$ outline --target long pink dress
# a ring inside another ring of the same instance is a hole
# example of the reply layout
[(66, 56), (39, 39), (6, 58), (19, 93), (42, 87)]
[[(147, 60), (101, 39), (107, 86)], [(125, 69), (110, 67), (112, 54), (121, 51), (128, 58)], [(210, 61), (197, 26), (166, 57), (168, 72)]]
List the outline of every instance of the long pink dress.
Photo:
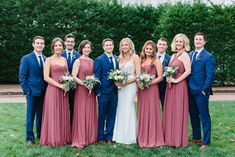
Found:
[[(164, 134), (165, 144), (170, 146), (181, 147), (179, 146), (187, 147), (188, 145), (188, 95), (187, 82), (188, 81), (184, 80), (176, 84), (172, 83), (170, 88), (168, 83), (167, 85), (165, 99), (163, 115), (163, 130)], [(185, 70), (184, 67), (183, 62), (178, 59), (179, 58), (175, 58), (170, 62), (169, 66), (173, 66), (174, 65), (178, 66), (178, 70), (176, 75), (172, 77), (174, 78), (178, 78), (183, 74)]]
[[(68, 95), (64, 96), (64, 94), (63, 90), (49, 84), (48, 85), (46, 91), (44, 102), (43, 114), (42, 121), (40, 144), (44, 146), (48, 145), (51, 146), (60, 146), (65, 145), (70, 143), (71, 139), (70, 127), (69, 114)], [(66, 64), (66, 66), (62, 66), (58, 64), (53, 64), (55, 65), (51, 65), (50, 74), (51, 78), (56, 81), (59, 82), (59, 77), (65, 74), (68, 69)]]
[[(97, 138), (98, 128), (98, 121), (97, 110), (98, 112), (94, 91), (93, 89), (90, 95), (89, 94), (89, 90), (83, 86), (79, 85), (78, 85), (75, 91), (74, 110), (74, 114), (72, 128), (72, 146), (77, 147), (83, 148), (84, 147), (95, 142), (96, 142)], [(93, 61), (91, 60), (84, 59), (80, 58), (80, 65), (78, 73), (78, 78), (82, 80), (83, 80), (88, 76), (93, 75)]]
[[(164, 145), (164, 141), (162, 128), (162, 124), (160, 114), (160, 107), (159, 94), (158, 85), (156, 84), (142, 90), (138, 89), (138, 142), (140, 147), (157, 147), (162, 146)], [(156, 76), (157, 75), (156, 68), (153, 66), (149, 65), (145, 65), (141, 67), (142, 72), (143, 72), (147, 70), (152, 75)]]

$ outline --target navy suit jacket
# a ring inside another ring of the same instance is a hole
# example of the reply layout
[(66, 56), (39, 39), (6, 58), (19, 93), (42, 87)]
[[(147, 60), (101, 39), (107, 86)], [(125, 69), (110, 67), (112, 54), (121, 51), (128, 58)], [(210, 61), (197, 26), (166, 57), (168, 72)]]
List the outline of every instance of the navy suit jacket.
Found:
[[(44, 82), (43, 70), (39, 65), (37, 58), (37, 57), (34, 52), (32, 52), (22, 57), (20, 65), (19, 76), (19, 81), (22, 89), (25, 95), (39, 96), (45, 92), (46, 84), (45, 80)], [(44, 55), (43, 58), (45, 62), (46, 57)]]
[[(211, 89), (214, 80), (215, 74), (215, 59), (213, 55), (204, 49), (200, 52), (200, 53), (196, 60), (197, 61), (193, 64), (192, 65), (191, 72), (188, 83), (190, 93), (194, 95), (197, 95), (202, 93), (202, 91), (207, 95), (213, 94), (212, 93), (212, 87)], [(192, 58), (195, 51), (193, 51), (189, 53), (191, 61), (192, 63)]]
[[(112, 66), (108, 57), (104, 52), (102, 55), (95, 59), (94, 66), (94, 75), (99, 79), (101, 83), (100, 84), (96, 86), (95, 91), (96, 95), (103, 94), (109, 94), (113, 92), (117, 92), (117, 88), (113, 81), (112, 80), (108, 78), (108, 73), (112, 70)], [(117, 57), (115, 56), (114, 55), (115, 59), (116, 69), (120, 68), (118, 66)]]
[[(168, 66), (171, 58), (171, 56), (166, 53), (165, 52), (165, 56), (162, 64), (164, 69), (165, 66)], [(160, 92), (161, 91), (165, 91), (166, 86), (167, 82), (166, 83), (166, 78), (164, 78), (163, 81), (162, 81), (158, 84)]]
[(73, 65), (76, 59), (77, 59), (81, 56), (80, 53), (76, 52), (78, 51), (73, 50), (73, 54), (71, 63), (69, 66), (68, 61), (66, 53), (66, 50), (64, 50), (61, 55), (65, 58), (66, 58), (68, 66), (68, 69), (71, 75), (72, 71)]

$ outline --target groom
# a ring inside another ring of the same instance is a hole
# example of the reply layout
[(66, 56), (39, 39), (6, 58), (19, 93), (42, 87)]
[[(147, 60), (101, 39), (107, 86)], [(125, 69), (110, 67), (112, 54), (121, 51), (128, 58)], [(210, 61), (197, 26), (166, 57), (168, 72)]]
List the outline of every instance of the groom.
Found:
[[(191, 119), (192, 129), (192, 142), (197, 143), (202, 143), (200, 149), (203, 150), (210, 144), (211, 138), (211, 121), (209, 111), (209, 96), (212, 95), (212, 85), (214, 80), (215, 72), (215, 60), (213, 55), (203, 48), (206, 43), (206, 37), (204, 33), (199, 32), (194, 35), (194, 40), (195, 50), (189, 54), (191, 59), (192, 67), (192, 71), (189, 80), (188, 84), (189, 90), (189, 110)], [(203, 128), (203, 140), (201, 140), (201, 123)]]
[(113, 69), (118, 69), (118, 65), (116, 57), (113, 55), (114, 43), (112, 39), (108, 38), (107, 38), (103, 40), (102, 44), (104, 51), (104, 53), (95, 60), (94, 67), (94, 72), (95, 76), (99, 79), (101, 83), (96, 88), (96, 94), (98, 98), (98, 105), (99, 103), (98, 112), (99, 116), (98, 121), (98, 139), (97, 143), (104, 141), (102, 140), (106, 140), (108, 144), (112, 144), (113, 131), (115, 122), (117, 103), (118, 98), (117, 93), (117, 88), (112, 80), (108, 79), (108, 73)]
[(19, 76), (19, 81), (24, 94), (25, 95), (26, 95), (27, 106), (26, 117), (26, 140), (27, 144), (34, 146), (35, 142), (35, 139), (33, 131), (33, 127), (35, 116), (36, 113), (36, 124), (37, 138), (40, 139), (40, 138), (42, 115), (44, 96), (46, 85), (46, 84), (43, 77), (43, 70), (44, 62), (46, 58), (42, 53), (43, 50), (45, 46), (45, 42), (44, 38), (40, 36), (36, 36), (33, 40), (32, 46), (34, 47), (34, 51), (22, 57), (20, 65)]

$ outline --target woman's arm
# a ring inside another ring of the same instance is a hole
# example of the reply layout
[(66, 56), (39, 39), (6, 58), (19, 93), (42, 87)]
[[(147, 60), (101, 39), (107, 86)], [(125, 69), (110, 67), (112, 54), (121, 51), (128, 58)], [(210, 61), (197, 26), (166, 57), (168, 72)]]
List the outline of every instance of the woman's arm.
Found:
[(78, 84), (83, 85), (83, 82), (77, 77), (80, 65), (80, 60), (78, 59), (77, 58), (73, 65), (72, 71), (72, 75), (75, 80)]
[(154, 63), (154, 65), (157, 71), (157, 77), (152, 81), (150, 85), (153, 85), (158, 83), (162, 81), (163, 80), (163, 76), (162, 65), (161, 63), (157, 58)]

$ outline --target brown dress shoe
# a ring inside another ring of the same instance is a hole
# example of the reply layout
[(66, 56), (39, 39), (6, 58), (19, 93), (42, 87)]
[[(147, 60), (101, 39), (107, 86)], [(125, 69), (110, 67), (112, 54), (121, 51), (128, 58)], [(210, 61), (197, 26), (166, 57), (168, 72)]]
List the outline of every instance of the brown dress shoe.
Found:
[(207, 145), (201, 145), (199, 149), (202, 151), (205, 151), (207, 147)]
[(198, 143), (201, 144), (202, 142), (202, 140), (201, 139), (197, 140), (196, 139), (192, 139), (193, 144), (194, 143)]
[(107, 140), (108, 145), (109, 144), (112, 144), (113, 143), (112, 140)]
[(35, 143), (32, 141), (27, 141), (27, 144), (33, 146), (35, 146)]
[(97, 144), (101, 144), (101, 141), (98, 140), (94, 143)]

